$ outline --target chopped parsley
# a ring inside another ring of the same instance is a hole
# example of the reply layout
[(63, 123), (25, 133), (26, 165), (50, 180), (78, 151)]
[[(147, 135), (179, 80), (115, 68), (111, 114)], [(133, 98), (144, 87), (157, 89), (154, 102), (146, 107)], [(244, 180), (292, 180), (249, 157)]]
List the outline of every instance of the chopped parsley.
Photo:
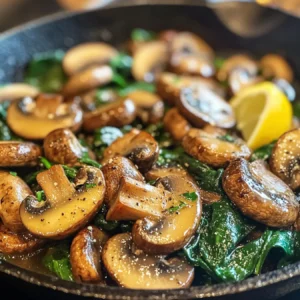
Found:
[(235, 141), (234, 137), (230, 136), (232, 135), (226, 134), (222, 136), (217, 137), (219, 138), (218, 139), (228, 142), (233, 143)]
[(43, 190), (39, 190), (41, 191), (37, 191), (36, 194), (37, 201), (40, 202), (45, 200), (45, 194)]
[(172, 206), (168, 209), (169, 213), (173, 213), (177, 212), (183, 208), (187, 206), (187, 204), (185, 202), (181, 201), (180, 201), (179, 205), (175, 206)]
[(90, 184), (87, 184), (85, 185), (87, 189), (93, 188), (96, 187), (96, 184), (94, 183)]
[(11, 171), (10, 173), (9, 171), (10, 175), (15, 176), (17, 176), (17, 172), (15, 172)]
[(192, 201), (192, 202), (196, 201), (198, 197), (196, 193), (194, 192), (188, 192), (181, 195), (186, 198), (188, 200)]

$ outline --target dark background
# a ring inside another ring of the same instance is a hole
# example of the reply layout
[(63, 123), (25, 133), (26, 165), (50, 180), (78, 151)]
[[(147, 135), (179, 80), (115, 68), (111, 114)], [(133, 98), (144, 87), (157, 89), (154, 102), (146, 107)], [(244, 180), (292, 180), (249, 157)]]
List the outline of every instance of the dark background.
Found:
[[(13, 9), (9, 9), (4, 17), (0, 17), (0, 33), (8, 29), (33, 19), (52, 13), (59, 11), (60, 9), (54, 0), (23, 0), (13, 7)], [(2, 274), (0, 274), (0, 299), (5, 299), (3, 296), (7, 297), (6, 299), (34, 300), (51, 300), (55, 299), (60, 300), (72, 300), (83, 299), (79, 297), (64, 295), (66, 294), (51, 291), (44, 288), (40, 288), (32, 290), (28, 285), (21, 281)], [(286, 296), (279, 300), (300, 300), (300, 292), (296, 292)], [(260, 299), (253, 299), (256, 300), (262, 300)], [(1, 3), (0, 5), (0, 11), (1, 9)]]

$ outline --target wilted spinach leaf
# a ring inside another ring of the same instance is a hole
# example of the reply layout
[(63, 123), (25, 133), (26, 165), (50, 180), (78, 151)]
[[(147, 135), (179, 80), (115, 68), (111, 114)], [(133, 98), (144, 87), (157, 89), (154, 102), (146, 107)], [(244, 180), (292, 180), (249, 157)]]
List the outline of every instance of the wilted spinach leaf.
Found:
[(119, 91), (118, 92), (121, 97), (123, 97), (127, 95), (132, 92), (136, 91), (137, 90), (142, 90), (154, 93), (156, 89), (154, 84), (149, 83), (145, 82), (135, 82), (129, 84), (124, 88), (119, 89)]
[(132, 61), (132, 57), (129, 55), (125, 53), (119, 53), (118, 55), (111, 59), (110, 64), (110, 65), (117, 73), (121, 74), (126, 77), (129, 77), (131, 74)]
[(270, 157), (273, 149), (276, 142), (277, 141), (275, 141), (271, 143), (263, 146), (254, 151), (251, 157), (251, 161), (260, 160), (258, 159), (264, 160), (268, 160)]

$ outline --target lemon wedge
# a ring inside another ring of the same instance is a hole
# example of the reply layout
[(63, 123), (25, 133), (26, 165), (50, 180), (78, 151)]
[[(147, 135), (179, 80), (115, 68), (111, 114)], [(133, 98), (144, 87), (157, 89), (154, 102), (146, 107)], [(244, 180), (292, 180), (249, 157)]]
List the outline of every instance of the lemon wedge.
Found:
[(263, 82), (244, 89), (229, 101), (235, 113), (237, 123), (237, 127), (241, 132), (249, 147), (254, 150), (279, 138), (282, 134), (291, 129), (292, 119), (293, 113), (291, 104), (283, 92), (274, 84), (270, 82)]

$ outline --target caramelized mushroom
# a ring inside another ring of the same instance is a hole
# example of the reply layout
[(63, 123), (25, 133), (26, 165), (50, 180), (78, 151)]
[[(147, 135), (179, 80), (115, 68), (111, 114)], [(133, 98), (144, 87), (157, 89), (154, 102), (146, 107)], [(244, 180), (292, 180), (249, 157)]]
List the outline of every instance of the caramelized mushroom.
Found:
[(83, 126), (84, 130), (88, 131), (92, 131), (98, 128), (106, 126), (110, 126), (121, 127), (129, 124), (135, 119), (136, 115), (136, 107), (133, 101), (129, 99), (120, 100), (107, 104), (103, 105), (92, 111), (84, 114)]
[(58, 239), (63, 239), (77, 231), (88, 223), (95, 215), (103, 202), (105, 191), (105, 184), (102, 172), (98, 169), (93, 167), (85, 167), (87, 183), (92, 187), (85, 187), (77, 191), (65, 175), (62, 165), (54, 165), (48, 170), (42, 172), (37, 175), (37, 181), (45, 193), (46, 201), (39, 202), (32, 196), (27, 197), (22, 204), (20, 210), (21, 219), (25, 227), (34, 235), (45, 238)]
[(164, 112), (164, 104), (162, 100), (158, 95), (145, 91), (141, 90), (137, 90), (128, 94), (125, 99), (131, 99), (129, 100), (133, 101), (137, 108), (137, 115), (142, 121), (143, 122), (147, 124), (154, 124), (161, 120), (163, 116)]
[(38, 159), (42, 154), (41, 148), (37, 145), (33, 143), (29, 142), (9, 141), (0, 141), (0, 167), (9, 167), (32, 166), (36, 166), (39, 161)]
[(164, 188), (170, 192), (173, 197), (170, 201), (172, 205), (165, 213), (162, 217), (155, 217), (151, 216), (137, 221), (136, 222), (132, 230), (133, 240), (137, 247), (146, 253), (155, 254), (168, 254), (183, 248), (190, 240), (195, 233), (199, 225), (202, 211), (202, 204), (197, 186), (191, 181), (184, 177), (176, 175), (170, 175), (167, 177), (161, 178), (156, 185)]
[(120, 184), (121, 178), (130, 178), (134, 179), (138, 181), (144, 182), (143, 174), (141, 174), (130, 160), (124, 157), (116, 157), (110, 160), (109, 160), (107, 164), (102, 167), (102, 171), (105, 179), (106, 184), (105, 201), (108, 206), (111, 206), (115, 196), (118, 191)]
[(103, 250), (102, 257), (104, 265), (109, 274), (120, 286), (133, 289), (172, 289), (189, 287), (193, 281), (194, 275), (194, 268), (185, 262), (186, 261), (182, 258), (175, 257), (168, 259), (162, 256), (154, 256), (145, 254), (141, 251), (137, 250), (132, 242), (132, 236), (128, 233), (122, 233), (114, 236), (108, 240)]
[(39, 91), (37, 88), (27, 84), (23, 83), (12, 83), (0, 88), (0, 101), (10, 100), (10, 101), (26, 97), (35, 97), (38, 95)]
[(180, 114), (177, 108), (172, 108), (166, 113), (163, 121), (165, 130), (170, 133), (170, 134), (174, 140), (180, 142), (188, 132), (191, 128), (191, 126), (187, 120)]
[(74, 277), (77, 282), (98, 283), (104, 280), (101, 268), (100, 262), (102, 251), (104, 245), (108, 239), (108, 237), (106, 233), (94, 226), (88, 226), (80, 231), (75, 237), (72, 242), (70, 253), (70, 259), (72, 271)]
[(167, 44), (161, 41), (151, 41), (153, 42), (148, 42), (141, 46), (137, 50), (134, 54), (133, 59), (132, 73), (135, 79), (139, 81), (153, 82), (158, 74), (163, 70), (166, 64), (168, 56), (167, 48)]
[(169, 192), (159, 188), (146, 184), (142, 181), (137, 180), (130, 178), (122, 177), (119, 184), (119, 188), (115, 196), (111, 202), (111, 207), (108, 212), (106, 216), (106, 220), (137, 220), (143, 218), (147, 216), (162, 216), (164, 210), (168, 209), (169, 206), (172, 201), (172, 197)]
[(294, 129), (284, 134), (279, 138), (274, 147), (272, 153), (270, 160), (270, 167), (273, 173), (283, 180), (287, 184), (291, 187), (292, 190), (298, 190), (300, 186), (300, 166), (299, 162), (300, 154), (300, 129)]
[(113, 75), (113, 71), (111, 67), (106, 65), (100, 66), (93, 66), (86, 69), (72, 76), (66, 83), (63, 88), (62, 92), (64, 96), (68, 97), (75, 96), (97, 87), (105, 85), (111, 82)]
[(251, 151), (243, 140), (239, 138), (234, 136), (230, 136), (225, 130), (218, 129), (213, 132), (208, 132), (204, 130), (198, 129), (191, 129), (186, 135), (183, 139), (182, 144), (185, 151), (190, 155), (202, 162), (217, 168), (220, 168), (225, 166), (231, 161), (239, 157), (242, 157), (246, 159), (250, 159)]
[(210, 89), (197, 85), (182, 89), (180, 97), (177, 103), (179, 111), (193, 124), (198, 127), (202, 127), (208, 124), (219, 127), (224, 128), (232, 128), (235, 124), (235, 119), (233, 111), (230, 105), (224, 100)]
[(40, 248), (44, 245), (45, 241), (37, 238), (33, 236), (29, 233), (16, 233), (12, 231), (11, 231), (2, 224), (0, 222), (0, 253), (8, 254), (12, 255), (17, 254), (21, 254), (30, 253)]
[(260, 66), (262, 70), (262, 74), (265, 78), (269, 79), (271, 78), (284, 79), (289, 82), (292, 82), (294, 76), (293, 71), (289, 64), (282, 56), (275, 54), (268, 54), (264, 56), (263, 56), (260, 61)]
[(32, 194), (31, 190), (27, 185), (20, 177), (12, 175), (8, 172), (4, 171), (0, 171), (0, 200), (0, 218), (5, 226), (5, 227), (14, 232), (21, 232), (25, 230), (25, 228), (21, 220), (19, 210), (20, 210), (20, 206), (23, 201), (27, 196)]
[(15, 133), (24, 138), (29, 139), (42, 139), (53, 130), (60, 128), (69, 128), (73, 131), (77, 131), (81, 125), (82, 117), (82, 111), (76, 103), (63, 103), (63, 97), (59, 95), (41, 94), (35, 99), (27, 97), (13, 103), (9, 106), (7, 114), (7, 122), (9, 126)]
[(175, 37), (176, 37), (179, 32), (175, 30), (170, 29), (168, 30), (164, 30), (159, 33), (158, 38), (158, 39), (167, 43), (171, 43)]
[(135, 128), (128, 133), (114, 141), (110, 146), (106, 148), (103, 154), (104, 162), (108, 160), (117, 156), (123, 156), (129, 158), (132, 162), (138, 166), (138, 168), (141, 172), (145, 172), (151, 168), (158, 158), (159, 150), (158, 144), (156, 140), (148, 133), (144, 131), (140, 131)]
[(83, 154), (87, 152), (87, 149), (82, 146), (74, 134), (68, 129), (56, 129), (48, 134), (45, 138), (43, 145), (46, 158), (55, 163), (70, 165), (74, 165), (78, 164), (78, 160), (83, 156)]
[(118, 54), (118, 51), (112, 46), (105, 43), (99, 42), (92, 43), (84, 43), (74, 47), (67, 51), (64, 57), (63, 62), (63, 66), (64, 70), (67, 75), (71, 76), (93, 65), (106, 64), (114, 57)]
[(181, 90), (186, 87), (194, 85), (198, 85), (204, 88), (207, 88), (215, 92), (220, 96), (224, 96), (224, 89), (222, 88), (212, 79), (182, 75), (178, 75), (171, 73), (164, 72), (158, 77), (157, 84), (157, 93), (168, 103), (172, 105), (176, 104), (176, 103), (180, 97)]
[(241, 210), (243, 214), (259, 222), (271, 227), (286, 227), (294, 224), (297, 218), (299, 210), (299, 205), (292, 190), (280, 179), (268, 170), (262, 161), (257, 161), (250, 163), (243, 158), (231, 162), (229, 166), (226, 169), (223, 176), (223, 187), (226, 193), (234, 204)]

